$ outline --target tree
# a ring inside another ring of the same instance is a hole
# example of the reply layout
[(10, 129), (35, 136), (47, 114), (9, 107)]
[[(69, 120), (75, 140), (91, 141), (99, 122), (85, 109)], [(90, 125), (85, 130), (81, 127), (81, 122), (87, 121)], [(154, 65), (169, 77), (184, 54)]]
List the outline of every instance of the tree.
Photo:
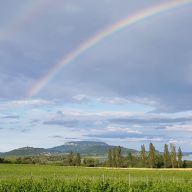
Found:
[(122, 157), (121, 152), (121, 148), (122, 147), (118, 146), (117, 151), (117, 167), (121, 167), (122, 163)]
[(164, 159), (164, 166), (165, 168), (169, 168), (170, 166), (170, 156), (168, 148), (168, 146), (166, 143), (164, 146), (164, 157), (163, 155)]
[(141, 145), (141, 163), (142, 167), (145, 167), (145, 146), (143, 145)]
[(171, 160), (172, 168), (175, 168), (177, 166), (176, 153), (176, 148), (174, 143), (170, 143), (171, 153)]
[(113, 158), (112, 156), (113, 167), (117, 167), (117, 162), (116, 149), (117, 148), (113, 147)]
[(77, 153), (76, 158), (76, 166), (80, 166), (81, 164), (81, 157), (80, 153)]
[(133, 156), (131, 152), (129, 152), (127, 156), (128, 164), (129, 167), (133, 167)]
[(4, 163), (4, 158), (0, 158), (0, 163)]
[(149, 156), (148, 154), (149, 160), (149, 164), (151, 168), (154, 168), (155, 166), (155, 148), (152, 143), (150, 143), (149, 148)]
[(70, 151), (69, 156), (69, 166), (72, 166), (73, 164), (73, 153), (74, 152)]
[(97, 159), (95, 159), (91, 157), (84, 157), (83, 164), (87, 167), (94, 167), (98, 165), (99, 164), (99, 160)]
[(182, 166), (182, 159), (181, 161), (182, 157), (182, 152), (180, 147), (179, 146), (178, 153), (178, 168), (181, 168)]
[(113, 165), (112, 157), (112, 153), (111, 148), (109, 148), (108, 153), (108, 162), (110, 167), (114, 166)]

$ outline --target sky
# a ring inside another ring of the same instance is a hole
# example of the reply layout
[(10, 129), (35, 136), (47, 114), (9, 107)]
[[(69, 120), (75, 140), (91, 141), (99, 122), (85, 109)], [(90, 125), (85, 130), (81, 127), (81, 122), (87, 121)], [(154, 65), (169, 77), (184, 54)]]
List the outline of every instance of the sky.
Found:
[[(4, 152), (25, 146), (49, 148), (73, 141), (100, 141), (112, 145), (118, 145), (139, 150), (144, 143), (147, 151), (151, 141), (157, 150), (164, 151), (164, 144), (175, 143), (177, 150), (180, 146), (182, 151), (192, 152), (192, 37), (192, 0), (185, 1), (171, 0), (105, 0), (101, 1), (85, 0), (40, 0), (15, 0), (0, 1), (0, 152)], [(137, 16), (141, 18), (134, 20)]]

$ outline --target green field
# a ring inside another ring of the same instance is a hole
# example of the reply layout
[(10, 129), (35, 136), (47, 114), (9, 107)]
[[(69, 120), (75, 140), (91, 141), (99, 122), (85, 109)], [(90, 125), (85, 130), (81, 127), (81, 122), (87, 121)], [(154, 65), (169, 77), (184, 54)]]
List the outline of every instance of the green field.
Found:
[(166, 181), (171, 180), (180, 181), (187, 179), (190, 181), (192, 177), (192, 170), (186, 169), (182, 170), (176, 169), (177, 170), (168, 169), (170, 170), (158, 169), (147, 170), (133, 169), (119, 169), (95, 168), (76, 167), (62, 166), (39, 165), (9, 164), (0, 164), (0, 180), (8, 179), (12, 178), (19, 179), (31, 179), (31, 172), (34, 180), (36, 180), (44, 178), (48, 179), (55, 178), (61, 179), (76, 179), (77, 176), (80, 179), (88, 178), (89, 179), (97, 179), (102, 178), (104, 173), (106, 179), (107, 178), (112, 179), (116, 179), (120, 178), (127, 179), (129, 178), (129, 173), (132, 180), (139, 180), (144, 181), (148, 179), (159, 180), (164, 180)]
[[(177, 170), (165, 170), (161, 169), (157, 170), (123, 169), (116, 169), (96, 168), (74, 167), (55, 166), (45, 165), (40, 165), (6, 164), (0, 164), (0, 191), (22, 192), (31, 191), (37, 192), (44, 191), (60, 192), (71, 191), (77, 191), (81, 192), (86, 191), (111, 191), (109, 192), (118, 191), (186, 191), (192, 191), (192, 170), (187, 169), (183, 170), (175, 169)], [(130, 180), (128, 179), (130, 174)]]

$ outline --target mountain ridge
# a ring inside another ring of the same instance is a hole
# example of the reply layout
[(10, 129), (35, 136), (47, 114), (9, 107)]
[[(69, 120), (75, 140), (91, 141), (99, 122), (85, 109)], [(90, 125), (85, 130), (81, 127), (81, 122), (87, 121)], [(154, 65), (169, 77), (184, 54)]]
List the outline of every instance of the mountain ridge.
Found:
[[(44, 149), (46, 148), (35, 148), (27, 146), (12, 150), (8, 152), (3, 152), (5, 153), (0, 154), (2, 156), (18, 156), (37, 155), (45, 155), (47, 156), (57, 154), (68, 153), (71, 151), (73, 151), (75, 153), (79, 152), (81, 154), (87, 154), (106, 155), (107, 153), (109, 148), (117, 147), (119, 146), (111, 146), (104, 142), (84, 141), (73, 141), (65, 143), (62, 145), (50, 148)], [(121, 147), (122, 149), (122, 154), (125, 153), (134, 152), (138, 152), (137, 150)]]

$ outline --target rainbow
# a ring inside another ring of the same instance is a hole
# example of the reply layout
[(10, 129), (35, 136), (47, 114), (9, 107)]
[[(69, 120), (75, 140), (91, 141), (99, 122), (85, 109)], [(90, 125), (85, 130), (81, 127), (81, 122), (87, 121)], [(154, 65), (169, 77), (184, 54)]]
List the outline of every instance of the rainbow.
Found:
[(173, 1), (169, 1), (165, 3), (154, 6), (144, 10), (140, 11), (125, 18), (119, 22), (111, 26), (110, 26), (94, 36), (86, 41), (62, 59), (59, 63), (55, 65), (53, 69), (48, 73), (39, 81), (35, 84), (29, 92), (27, 98), (28, 99), (29, 99), (35, 96), (52, 80), (63, 67), (70, 63), (74, 60), (79, 56), (95, 45), (102, 41), (102, 40), (127, 27), (144, 20), (148, 18), (167, 11), (175, 9), (180, 7), (185, 6), (192, 4), (192, 0), (175, 0)]

